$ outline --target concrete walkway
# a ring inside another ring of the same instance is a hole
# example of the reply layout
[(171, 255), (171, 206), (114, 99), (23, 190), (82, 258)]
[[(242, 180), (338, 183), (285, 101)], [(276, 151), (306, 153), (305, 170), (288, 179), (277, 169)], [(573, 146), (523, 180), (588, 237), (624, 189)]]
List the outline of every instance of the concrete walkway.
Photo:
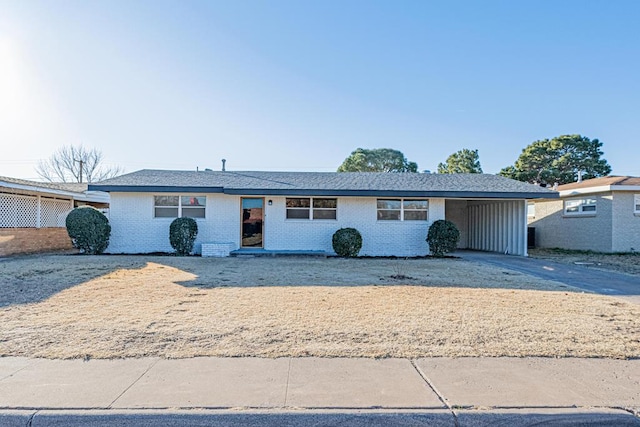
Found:
[(427, 425), (450, 426), (518, 425), (599, 425), (640, 426), (640, 360), (517, 358), (431, 358), (412, 360), (403, 359), (235, 358), (199, 358), (171, 360), (152, 358), (115, 360), (52, 360), (0, 357), (0, 425), (23, 426), (82, 425), (226, 425), (278, 425), (404, 426)]
[(455, 255), (469, 261), (478, 262), (535, 276), (544, 279), (553, 280), (594, 293), (619, 297), (631, 302), (640, 303), (640, 277), (631, 275), (595, 269), (580, 265), (573, 265), (546, 260), (487, 252), (469, 251), (456, 251)]

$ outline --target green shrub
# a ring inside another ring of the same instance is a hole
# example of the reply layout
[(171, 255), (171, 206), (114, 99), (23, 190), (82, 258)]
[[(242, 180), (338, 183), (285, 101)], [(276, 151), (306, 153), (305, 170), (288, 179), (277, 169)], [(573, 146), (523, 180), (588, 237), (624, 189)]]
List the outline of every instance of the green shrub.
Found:
[(334, 233), (332, 239), (332, 245), (335, 252), (342, 257), (357, 257), (362, 245), (362, 237), (359, 231), (353, 228), (341, 228)]
[(66, 229), (74, 247), (79, 249), (81, 253), (90, 254), (101, 254), (108, 247), (111, 227), (105, 215), (98, 210), (90, 206), (82, 206), (72, 210), (67, 216), (66, 221)]
[(192, 252), (194, 244), (198, 231), (197, 222), (192, 218), (188, 218), (184, 217), (182, 218), (176, 218), (170, 225), (169, 237), (171, 246), (175, 249), (177, 254), (182, 256), (187, 255)]
[(432, 256), (441, 257), (448, 253), (455, 251), (460, 238), (460, 232), (454, 223), (446, 220), (437, 220), (430, 226), (426, 240), (427, 240)]

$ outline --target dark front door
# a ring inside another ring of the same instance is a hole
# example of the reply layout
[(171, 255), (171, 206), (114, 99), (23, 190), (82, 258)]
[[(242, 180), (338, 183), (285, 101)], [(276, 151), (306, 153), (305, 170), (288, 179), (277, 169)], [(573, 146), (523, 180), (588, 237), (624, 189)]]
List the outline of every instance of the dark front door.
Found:
[(241, 247), (258, 248), (263, 248), (263, 206), (264, 200), (261, 198), (242, 198), (241, 203), (242, 223), (241, 228), (242, 238)]

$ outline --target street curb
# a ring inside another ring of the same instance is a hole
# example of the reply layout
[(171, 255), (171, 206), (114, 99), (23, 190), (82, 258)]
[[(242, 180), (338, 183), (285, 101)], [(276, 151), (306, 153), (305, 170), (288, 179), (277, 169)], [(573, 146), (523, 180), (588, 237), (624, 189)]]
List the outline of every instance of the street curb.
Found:
[(640, 419), (623, 410), (604, 408), (523, 408), (519, 409), (455, 410), (457, 418), (448, 410), (295, 410), (244, 410), (175, 409), (165, 410), (148, 409), (138, 410), (113, 410), (109, 409), (91, 410), (0, 410), (0, 427), (83, 426), (105, 427), (118, 426), (214, 426), (285, 426), (363, 426), (445, 426), (449, 427), (510, 426), (596, 426), (605, 425), (628, 426), (640, 426)]

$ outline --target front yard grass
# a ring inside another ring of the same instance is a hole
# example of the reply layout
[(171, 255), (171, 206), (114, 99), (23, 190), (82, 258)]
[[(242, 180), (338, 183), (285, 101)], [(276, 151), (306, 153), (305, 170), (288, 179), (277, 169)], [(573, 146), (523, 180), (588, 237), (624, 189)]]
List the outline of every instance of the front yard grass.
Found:
[(0, 355), (54, 358), (84, 358), (232, 356), (282, 357), (286, 356), (359, 357), (502, 356), (597, 357), (624, 358), (640, 357), (640, 306), (609, 297), (587, 294), (554, 282), (457, 259), (417, 259), (413, 260), (277, 258), (219, 259), (128, 256), (32, 256), (0, 261)]

